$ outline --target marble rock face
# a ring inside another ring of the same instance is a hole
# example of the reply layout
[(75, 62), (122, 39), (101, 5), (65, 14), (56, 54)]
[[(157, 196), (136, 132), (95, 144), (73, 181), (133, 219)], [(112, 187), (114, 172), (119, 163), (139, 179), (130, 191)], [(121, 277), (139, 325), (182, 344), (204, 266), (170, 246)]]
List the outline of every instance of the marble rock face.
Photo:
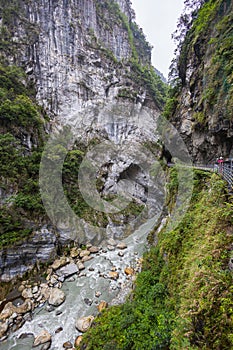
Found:
[[(150, 179), (151, 166), (161, 154), (161, 149), (157, 149), (157, 153), (151, 155), (147, 148), (141, 145), (157, 144), (160, 135), (155, 132), (160, 111), (150, 91), (137, 79), (130, 63), (132, 56), (132, 45), (128, 31), (116, 11), (98, 6), (95, 0), (48, 1), (44, 0), (33, 1), (21, 3), (21, 16), (15, 16), (14, 25), (11, 31), (13, 40), (17, 45), (17, 56), (6, 58), (25, 69), (29, 80), (33, 83), (36, 89), (36, 99), (51, 119), (46, 128), (52, 139), (56, 133), (63, 132), (64, 127), (69, 129), (72, 135), (67, 145), (67, 150), (72, 148), (73, 144), (82, 145), (90, 149), (90, 157), (96, 167), (96, 175), (103, 184), (96, 198), (96, 189), (87, 188), (87, 196), (93, 201), (89, 205), (106, 213), (105, 227), (91, 225), (84, 220), (80, 220), (71, 227), (69, 218), (65, 221), (52, 220), (47, 227), (38, 228), (27, 241), (0, 251), (0, 264), (1, 280), (6, 281), (23, 274), (34, 267), (39, 262), (44, 262), (55, 258), (59, 247), (67, 245), (71, 242), (84, 243), (88, 241), (98, 245), (103, 239), (120, 238), (137, 228), (137, 205), (143, 209), (146, 204), (149, 218), (161, 210), (163, 193), (161, 189), (162, 177), (158, 177), (155, 184)], [(150, 63), (151, 54), (150, 50), (145, 41), (145, 50), (139, 49), (142, 39), (134, 37), (135, 47), (141, 64)], [(128, 0), (114, 0), (129, 21), (134, 21), (134, 13)], [(127, 216), (119, 212), (133, 202), (134, 211)], [(111, 197), (118, 196), (119, 200), (112, 203), (100, 201), (100, 197)], [(109, 215), (116, 212), (120, 214), (113, 221)], [(122, 98), (122, 93), (127, 91), (128, 98)], [(32, 148), (31, 141), (27, 139), (28, 147)], [(1, 195), (6, 198), (7, 193)], [(85, 180), (88, 174), (84, 174)]]

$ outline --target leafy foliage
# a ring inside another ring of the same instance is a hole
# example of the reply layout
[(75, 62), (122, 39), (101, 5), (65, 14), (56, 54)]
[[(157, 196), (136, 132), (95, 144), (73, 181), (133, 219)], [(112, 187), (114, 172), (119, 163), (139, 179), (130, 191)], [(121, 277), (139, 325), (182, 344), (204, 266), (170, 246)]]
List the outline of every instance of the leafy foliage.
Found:
[[(1, 121), (0, 148), (1, 155), (0, 162), (0, 177), (1, 199), (0, 205), (1, 209), (0, 222), (0, 246), (5, 246), (11, 244), (28, 236), (32, 231), (31, 220), (35, 221), (42, 220), (45, 215), (39, 192), (39, 167), (42, 148), (43, 122), (41, 116), (41, 110), (34, 101), (34, 92), (27, 80), (25, 73), (18, 67), (0, 64), (0, 123)], [(25, 138), (25, 134), (29, 137), (33, 146), (29, 149)]]
[(148, 90), (152, 97), (155, 101), (158, 106), (162, 109), (164, 105), (165, 101), (165, 98), (167, 90), (167, 86), (162, 80), (156, 73), (153, 67), (148, 65), (143, 66), (139, 64), (137, 60), (132, 59), (131, 61), (131, 65), (134, 79), (139, 83), (144, 85)]

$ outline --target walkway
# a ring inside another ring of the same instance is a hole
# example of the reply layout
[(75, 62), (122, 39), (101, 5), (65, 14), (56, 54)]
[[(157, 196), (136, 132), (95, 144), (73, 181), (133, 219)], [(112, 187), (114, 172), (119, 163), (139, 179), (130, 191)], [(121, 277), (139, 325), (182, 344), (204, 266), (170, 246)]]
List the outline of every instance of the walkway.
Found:
[[(228, 184), (228, 188), (230, 193), (232, 193), (233, 191), (233, 158), (226, 160), (221, 164), (220, 165), (214, 164), (205, 165), (201, 164), (197, 164), (197, 163), (192, 165), (193, 168), (202, 170), (206, 171), (210, 171), (219, 173), (222, 177)], [(175, 165), (176, 164), (170, 163), (168, 163), (168, 166), (171, 167)]]

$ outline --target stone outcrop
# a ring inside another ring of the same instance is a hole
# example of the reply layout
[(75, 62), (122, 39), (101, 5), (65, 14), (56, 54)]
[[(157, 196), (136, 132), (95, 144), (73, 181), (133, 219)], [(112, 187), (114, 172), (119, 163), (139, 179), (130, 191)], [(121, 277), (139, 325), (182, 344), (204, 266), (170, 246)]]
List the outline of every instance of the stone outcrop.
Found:
[(21, 276), (27, 271), (32, 269), (40, 262), (46, 262), (50, 260), (54, 259), (57, 254), (57, 238), (55, 234), (52, 230), (49, 230), (46, 228), (41, 229), (41, 230), (34, 232), (34, 234), (25, 241), (17, 243), (13, 247), (0, 250), (0, 281), (8, 281), (17, 276)]
[[(208, 1), (200, 12), (200, 27), (194, 21), (190, 30), (185, 37), (178, 62), (178, 72), (180, 84), (180, 92), (173, 98), (177, 103), (172, 119), (175, 125), (184, 139), (195, 162), (206, 164), (215, 162), (218, 157), (222, 155), (224, 158), (233, 157), (233, 150), (232, 146), (233, 142), (232, 83), (231, 70), (227, 69), (232, 65), (232, 47), (230, 43), (232, 42), (232, 1), (221, 0), (210, 10)], [(204, 11), (206, 7), (207, 11), (205, 15)]]
[(94, 319), (94, 317), (92, 316), (86, 316), (88, 317), (83, 317), (76, 320), (76, 326), (77, 330), (79, 330), (81, 332), (86, 332), (90, 327)]
[[(9, 4), (1, 1), (0, 5), (1, 25), (8, 35), (4, 40), (5, 47), (3, 55), (6, 62), (17, 65), (24, 69), (30, 82), (35, 88), (36, 100), (50, 119), (50, 123), (43, 120), (45, 132), (53, 135), (64, 127), (71, 128), (76, 144), (88, 149), (89, 145), (108, 141), (118, 147), (124, 146), (118, 154), (104, 144), (95, 160), (101, 165), (98, 175), (103, 184), (99, 191), (101, 196), (114, 196), (119, 192), (128, 192), (129, 202), (134, 199), (132, 213), (125, 215), (119, 213), (114, 220), (107, 214), (105, 219), (104, 235), (84, 220), (71, 228), (66, 214), (60, 219), (59, 224), (51, 219), (54, 230), (44, 229), (33, 230), (33, 234), (23, 242), (17, 244), (12, 248), (7, 248), (0, 251), (0, 263), (2, 280), (6, 281), (31, 269), (38, 262), (43, 262), (56, 258), (57, 250), (73, 241), (84, 243), (87, 239), (98, 245), (103, 238), (124, 236), (125, 232), (131, 233), (137, 226), (138, 206), (142, 209), (147, 203), (149, 218), (162, 207), (159, 184), (148, 184), (151, 163), (161, 155), (161, 148), (156, 149), (150, 162), (146, 164), (146, 170), (142, 166), (148, 157), (141, 158), (142, 148), (135, 153), (136, 144), (157, 144), (158, 136), (155, 132), (157, 120), (161, 110), (160, 92), (156, 97), (156, 88), (160, 91), (161, 83), (151, 77), (150, 64), (151, 48), (141, 30), (134, 21), (134, 14), (129, 0), (80, 0), (32, 1), (16, 1), (10, 19), (6, 16)], [(26, 141), (29, 150), (33, 148), (34, 144), (31, 139)], [(53, 186), (48, 169), (49, 187)], [(3, 197), (8, 198), (7, 190), (3, 190)], [(55, 207), (60, 203), (54, 198)], [(83, 257), (84, 262), (92, 257)], [(159, 195), (154, 199), (156, 190)], [(68, 148), (73, 148), (69, 143)], [(34, 221), (30, 225), (34, 227)]]

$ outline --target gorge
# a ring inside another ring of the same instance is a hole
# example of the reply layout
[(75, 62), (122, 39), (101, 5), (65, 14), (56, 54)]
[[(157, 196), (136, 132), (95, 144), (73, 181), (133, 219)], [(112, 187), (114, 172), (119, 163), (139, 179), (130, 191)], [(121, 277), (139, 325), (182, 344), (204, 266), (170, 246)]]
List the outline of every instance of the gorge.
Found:
[[(229, 349), (233, 347), (232, 282), (232, 233), (232, 197), (220, 176), (214, 173), (192, 169), (192, 163), (213, 164), (217, 157), (232, 158), (232, 83), (232, 42), (233, 29), (232, 22), (233, 4), (231, 0), (185, 1), (187, 14), (182, 14), (179, 25), (181, 32), (177, 34), (178, 50), (171, 67), (169, 86), (163, 82), (151, 63), (151, 47), (137, 24), (130, 0), (16, 0), (9, 2), (0, 0), (0, 148), (1, 152), (0, 201), (0, 264), (1, 280), (0, 346), (4, 349), (59, 349), (63, 348), (92, 349)], [(88, 331), (77, 326), (83, 316), (88, 316)], [(169, 169), (167, 162), (175, 165)]]

